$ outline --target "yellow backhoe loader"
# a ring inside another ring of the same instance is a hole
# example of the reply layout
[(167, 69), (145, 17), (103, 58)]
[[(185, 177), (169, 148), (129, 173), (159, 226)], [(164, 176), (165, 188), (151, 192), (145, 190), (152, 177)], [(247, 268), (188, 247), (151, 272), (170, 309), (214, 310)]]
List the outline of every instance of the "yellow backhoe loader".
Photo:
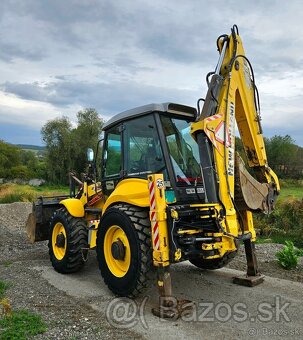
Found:
[[(205, 100), (199, 98), (197, 108), (171, 103), (145, 105), (117, 114), (104, 125), (104, 137), (101, 142), (102, 155), (101, 176), (97, 179), (95, 175), (96, 162), (90, 149), (88, 156), (92, 171), (81, 181), (71, 174), (71, 194), (67, 197), (41, 197), (34, 205), (34, 210), (28, 221), (28, 233), (32, 241), (48, 240), (50, 259), (54, 269), (61, 273), (77, 272), (84, 265), (89, 249), (96, 249), (99, 266), (104, 281), (111, 291), (117, 295), (133, 297), (142, 292), (154, 272), (158, 275), (156, 281), (161, 297), (159, 307), (153, 310), (154, 314), (164, 317), (176, 317), (176, 312), (170, 310), (172, 292), (169, 268), (171, 264), (187, 260), (199, 268), (216, 269), (225, 266), (236, 254), (240, 242), (244, 242), (247, 261), (247, 276), (235, 278), (236, 283), (252, 286), (264, 280), (258, 270), (254, 246), (256, 238), (252, 215), (253, 211), (271, 212), (280, 189), (277, 177), (268, 165), (260, 121), (259, 98), (251, 64), (245, 54), (237, 28), (234, 24), (229, 35), (220, 35), (217, 41), (219, 60), (215, 70), (207, 75), (208, 90)], [(235, 131), (236, 125), (243, 144), (250, 173), (235, 149)]]

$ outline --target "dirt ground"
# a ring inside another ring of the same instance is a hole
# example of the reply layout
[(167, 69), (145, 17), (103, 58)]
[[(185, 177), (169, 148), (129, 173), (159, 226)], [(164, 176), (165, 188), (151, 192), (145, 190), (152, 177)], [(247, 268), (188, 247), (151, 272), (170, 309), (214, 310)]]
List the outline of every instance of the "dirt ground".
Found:
[(28, 215), (31, 211), (31, 203), (14, 203), (10, 204), (0, 204), (0, 279), (10, 283), (10, 287), (6, 293), (11, 302), (13, 310), (22, 309), (38, 313), (47, 324), (48, 331), (42, 335), (34, 338), (53, 339), (92, 339), (119, 338), (123, 336), (130, 338), (141, 338), (141, 336), (130, 330), (122, 330), (114, 328), (106, 321), (104, 314), (96, 312), (84, 299), (71, 297), (47, 282), (34, 267), (49, 263), (47, 242), (41, 242), (34, 244), (27, 242), (24, 226)]
[(277, 305), (276, 297), (289, 302), (290, 321), (270, 320), (266, 323), (260, 323), (254, 316), (240, 323), (234, 319), (226, 321), (221, 318), (212, 320), (191, 320), (163, 321), (157, 319), (150, 312), (151, 306), (155, 304), (156, 291), (153, 287), (145, 296), (135, 302), (125, 299), (123, 304), (139, 310), (130, 327), (123, 327), (120, 319), (111, 318), (112, 306), (117, 307), (121, 301), (116, 299), (105, 286), (98, 271), (94, 252), (90, 255), (88, 263), (84, 270), (79, 273), (67, 275), (60, 275), (53, 270), (48, 259), (47, 242), (42, 242), (32, 245), (27, 242), (24, 227), (27, 216), (31, 210), (31, 204), (26, 203), (0, 204), (0, 279), (11, 283), (7, 295), (11, 302), (13, 309), (26, 309), (40, 314), (47, 325), (48, 331), (36, 339), (99, 339), (103, 338), (160, 339), (166, 331), (165, 338), (201, 338), (210, 339), (237, 338), (242, 339), (256, 337), (268, 338), (278, 334), (284, 338), (303, 338), (303, 330), (300, 326), (302, 318), (302, 307), (303, 270), (302, 261), (296, 269), (289, 271), (284, 270), (277, 265), (275, 253), (284, 246), (273, 244), (257, 244), (257, 255), (261, 272), (266, 275), (265, 283), (253, 289), (230, 284), (232, 277), (243, 273), (237, 271), (245, 271), (246, 266), (244, 252), (241, 248), (236, 258), (229, 264), (228, 268), (215, 271), (201, 271), (187, 262), (176, 266), (172, 270), (175, 291), (177, 295), (195, 301), (196, 305), (201, 307), (200, 301), (210, 301), (217, 304), (224, 303), (233, 306), (240, 302), (247, 302), (249, 311), (258, 309), (258, 301), (268, 302), (273, 306)]
[[(267, 243), (262, 244), (257, 244), (256, 247), (259, 269), (261, 273), (267, 276), (295, 281), (303, 283), (303, 258), (301, 257), (298, 265), (296, 269), (286, 270), (280, 267), (278, 263), (275, 254), (284, 248), (284, 245), (279, 244)], [(246, 269), (246, 259), (243, 245), (239, 251), (236, 257), (227, 267), (238, 270), (245, 271)]]

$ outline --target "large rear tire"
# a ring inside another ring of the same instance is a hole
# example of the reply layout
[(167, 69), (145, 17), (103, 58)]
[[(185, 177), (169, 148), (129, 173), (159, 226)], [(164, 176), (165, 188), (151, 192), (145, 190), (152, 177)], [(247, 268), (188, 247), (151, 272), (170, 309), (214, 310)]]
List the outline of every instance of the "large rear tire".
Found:
[(97, 240), (97, 257), (101, 274), (108, 288), (116, 295), (134, 297), (141, 293), (147, 286), (148, 281), (152, 278), (153, 269), (152, 256), (151, 236), (150, 231), (151, 231), (148, 210), (126, 204), (120, 204), (108, 209), (103, 216), (98, 229)]
[(69, 214), (65, 208), (59, 208), (53, 215), (50, 222), (50, 226), (49, 241), (48, 245), (49, 249), (49, 254), (52, 265), (57, 272), (62, 273), (71, 273), (79, 271), (85, 263), (84, 252), (86, 255), (88, 246), (87, 241), (88, 234), (85, 220), (80, 218), (75, 218)]
[(225, 254), (222, 258), (209, 259), (209, 260), (197, 257), (189, 259), (190, 263), (191, 263), (197, 267), (203, 269), (213, 270), (222, 268), (228, 264), (235, 256), (238, 252), (236, 251)]

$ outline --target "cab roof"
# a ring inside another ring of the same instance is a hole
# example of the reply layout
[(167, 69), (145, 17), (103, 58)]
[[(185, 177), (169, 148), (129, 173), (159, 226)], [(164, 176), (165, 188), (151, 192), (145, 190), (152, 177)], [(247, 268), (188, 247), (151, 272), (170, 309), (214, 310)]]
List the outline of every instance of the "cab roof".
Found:
[(146, 105), (137, 107), (117, 114), (109, 120), (103, 125), (103, 130), (106, 130), (115, 125), (121, 122), (132, 118), (142, 116), (153, 112), (177, 114), (184, 116), (187, 116), (193, 119), (197, 118), (197, 110), (192, 107), (180, 104), (172, 103), (153, 103)]

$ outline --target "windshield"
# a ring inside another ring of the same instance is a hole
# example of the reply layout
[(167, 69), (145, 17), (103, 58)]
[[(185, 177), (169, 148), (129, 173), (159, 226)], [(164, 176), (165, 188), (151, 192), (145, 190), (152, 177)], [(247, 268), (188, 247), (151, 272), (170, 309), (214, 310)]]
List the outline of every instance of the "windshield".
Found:
[(199, 161), (199, 152), (197, 144), (190, 134), (190, 124), (186, 121), (165, 116), (161, 116), (162, 125), (168, 146), (177, 184), (182, 185), (189, 185), (201, 183), (202, 179)]

